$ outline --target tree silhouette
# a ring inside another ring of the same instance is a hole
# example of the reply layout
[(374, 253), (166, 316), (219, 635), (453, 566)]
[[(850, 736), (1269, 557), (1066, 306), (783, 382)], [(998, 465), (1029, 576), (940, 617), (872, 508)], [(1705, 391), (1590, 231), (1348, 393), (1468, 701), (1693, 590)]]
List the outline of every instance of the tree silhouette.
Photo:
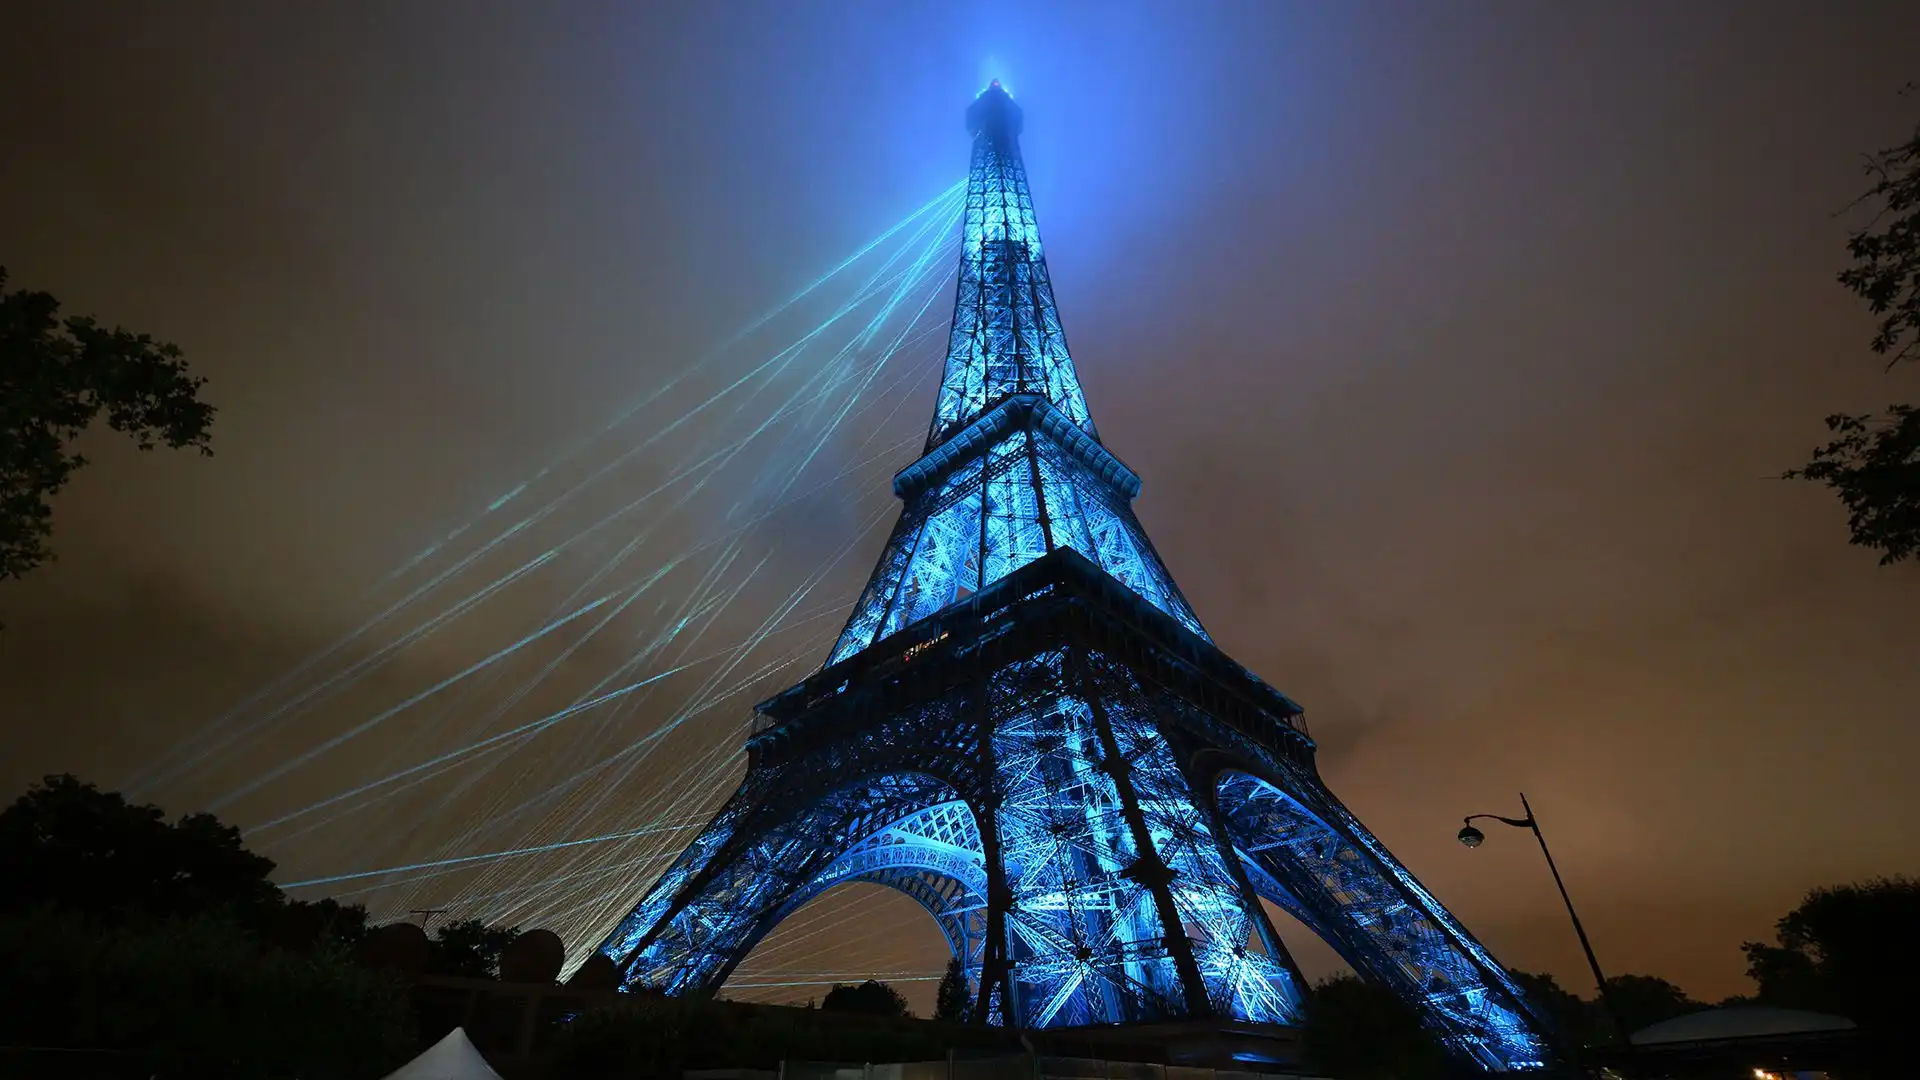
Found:
[[(1920, 409), (1896, 403), (1883, 416), (1836, 414), (1825, 419), (1834, 440), (1816, 450), (1809, 464), (1784, 475), (1829, 485), (1848, 508), (1851, 543), (1880, 551), (1883, 566), (1920, 553)], [(1868, 155), (1866, 171), (1875, 182), (1859, 201), (1879, 207), (1866, 226), (1850, 235), (1847, 248), (1854, 264), (1839, 275), (1840, 283), (1867, 303), (1869, 311), (1880, 318), (1870, 349), (1888, 358), (1888, 368), (1920, 359), (1920, 123), (1905, 143)]]
[(239, 831), (208, 814), (190, 814), (169, 825), (159, 806), (131, 804), (119, 793), (105, 792), (68, 774), (46, 777), (0, 813), (0, 914), (14, 914), (47, 907), (105, 925), (131, 919), (210, 916), (225, 917), (269, 944), (306, 953), (329, 943), (352, 947), (366, 934), (366, 908), (325, 899), (313, 902), (288, 900), (268, 878), (275, 863), (244, 848)]
[(0, 879), (0, 911), (19, 911), (46, 905), (99, 917), (135, 913), (154, 916), (193, 914), (228, 909), (248, 916), (279, 904), (281, 892), (267, 879), (274, 862), (244, 849), (239, 832), (207, 814), (188, 815), (169, 825), (158, 806), (129, 804), (119, 793), (106, 793), (69, 775), (49, 776), (0, 813)]
[[(1561, 1040), (1575, 1047), (1593, 1047), (1620, 1040), (1624, 1036), (1615, 1032), (1612, 1019), (1597, 997), (1586, 1000), (1559, 986), (1552, 975), (1510, 971), (1531, 1002)], [(1678, 986), (1657, 976), (1626, 974), (1607, 978), (1607, 995), (1627, 1035), (1647, 1026), (1708, 1007), (1692, 999)]]
[(833, 986), (821, 1002), (821, 1010), (900, 1018), (912, 1016), (907, 1003), (901, 994), (885, 983), (870, 979), (857, 985), (842, 984)]
[(1920, 970), (1920, 881), (1897, 877), (1813, 890), (1776, 925), (1777, 945), (1749, 942), (1743, 946), (1761, 1003), (1836, 1013), (1848, 1017), (1870, 1032), (1885, 1034), (1905, 1032), (1920, 1012), (1920, 984), (1915, 983), (1915, 972)]
[(976, 1028), (960, 1032), (932, 1030), (916, 1025), (843, 1023), (806, 1009), (738, 1009), (727, 1001), (650, 993), (613, 1007), (586, 1010), (558, 1029), (544, 1075), (569, 1078), (678, 1077), (691, 1070), (722, 1069), (779, 1070), (783, 1061), (915, 1062), (943, 1058), (950, 1050), (976, 1048), (996, 1056), (1017, 1051), (1019, 1043), (1003, 1029)]
[(342, 905), (330, 897), (311, 902), (287, 900), (264, 915), (257, 925), (260, 935), (272, 944), (288, 950), (306, 952), (331, 944), (344, 950), (352, 950), (363, 942), (368, 932), (368, 911), (363, 905)]
[(366, 909), (331, 901), (289, 902), (268, 879), (274, 863), (245, 849), (237, 830), (204, 813), (169, 821), (158, 807), (134, 804), (69, 776), (50, 776), (0, 812), (0, 985), (8, 988), (10, 1009), (0, 1011), (0, 1045), (82, 1047), (129, 1055), (119, 1062), (129, 1074), (341, 1078), (380, 1075), (404, 1059), (410, 1037), (406, 994), (382, 974), (354, 963), (350, 946), (365, 932)]
[(426, 969), (429, 974), (470, 978), (495, 979), (499, 977), (501, 956), (519, 933), (518, 928), (503, 928), (490, 926), (481, 920), (454, 920), (441, 925), (430, 942)]
[(1446, 1076), (1449, 1070), (1444, 1050), (1423, 1027), (1418, 1012), (1389, 988), (1363, 981), (1352, 975), (1336, 975), (1315, 985), (1308, 1003), (1306, 1021), (1302, 1033), (1302, 1054), (1308, 1064), (1317, 1070), (1349, 1080), (1424, 1080)]
[(958, 957), (951, 958), (937, 989), (934, 1019), (952, 1022), (966, 1022), (970, 1017), (972, 1000), (971, 989), (962, 964)]
[(1551, 1026), (1559, 1039), (1574, 1046), (1589, 1046), (1597, 1041), (1596, 1005), (1561, 987), (1552, 975), (1510, 970), (1510, 974), (1526, 994), (1529, 1001), (1541, 1015), (1541, 1019)]
[(87, 461), (70, 446), (104, 412), (109, 428), (131, 437), (143, 451), (161, 444), (208, 453), (213, 408), (197, 398), (204, 380), (190, 376), (177, 346), (119, 329), (105, 330), (88, 317), (59, 318), (59, 302), (47, 292), (5, 291), (6, 271), (0, 266), (0, 578), (18, 578), (50, 557), (51, 499)]
[(1625, 974), (1607, 978), (1607, 997), (1628, 1035), (1653, 1024), (1707, 1008), (1704, 1003), (1692, 999), (1678, 986), (1662, 978), (1647, 975)]
[(85, 1048), (118, 1054), (115, 1069), (106, 1072), (92, 1055), (56, 1054), (44, 1061), (12, 1058), (8, 1075), (266, 1078), (277, 1077), (347, 1080), (383, 1075), (415, 1052), (404, 987), (353, 962), (345, 949), (324, 947), (302, 954), (266, 946), (230, 919), (212, 916), (128, 917), (106, 925), (76, 913), (44, 908), (24, 914), (0, 914), (0, 985), (7, 987), (8, 1007), (0, 1012), (0, 1046)]

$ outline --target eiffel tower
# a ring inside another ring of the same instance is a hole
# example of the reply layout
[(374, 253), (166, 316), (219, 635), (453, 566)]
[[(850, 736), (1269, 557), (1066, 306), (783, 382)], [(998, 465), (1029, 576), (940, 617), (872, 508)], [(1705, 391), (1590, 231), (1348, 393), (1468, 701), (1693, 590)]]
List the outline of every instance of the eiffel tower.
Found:
[(970, 978), (976, 1019), (1025, 1029), (1209, 1019), (1287, 1025), (1302, 1021), (1304, 981), (1258, 901), (1272, 902), (1330, 943), (1359, 974), (1393, 988), (1459, 1058), (1494, 1072), (1543, 1069), (1554, 1058), (1546, 1032), (1512, 978), (1321, 783), (1301, 708), (1217, 649), (1129, 507), (1142, 480), (1105, 447), (1094, 425), (1061, 329), (1018, 143), (1023, 113), (996, 81), (966, 111), (972, 154), (956, 301), (944, 373), (924, 454), (893, 478), (904, 509), (853, 612), (820, 672), (758, 706), (741, 787), (600, 946), (629, 986), (710, 996), (765, 934), (812, 898), (843, 882), (872, 882), (902, 891), (932, 915)]

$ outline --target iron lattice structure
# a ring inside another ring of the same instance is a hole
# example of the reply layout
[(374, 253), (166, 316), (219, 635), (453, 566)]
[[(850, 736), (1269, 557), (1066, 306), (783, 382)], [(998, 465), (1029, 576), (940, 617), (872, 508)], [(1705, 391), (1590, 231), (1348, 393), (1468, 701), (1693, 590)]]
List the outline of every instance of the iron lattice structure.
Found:
[(742, 786), (601, 946), (630, 985), (709, 995), (776, 923), (829, 888), (854, 880), (892, 886), (921, 904), (937, 922), (975, 987), (975, 1016), (1000, 1025), (1051, 1027), (1211, 1017), (1288, 1025), (1302, 1019), (1303, 980), (1258, 902), (1269, 900), (1324, 938), (1358, 971), (1399, 991), (1456, 1053), (1492, 1070), (1543, 1069), (1552, 1056), (1544, 1030), (1510, 976), (1321, 783), (1300, 708), (1216, 649), (1129, 508), (1141, 480), (1100, 443), (1061, 332), (1018, 147), (1021, 111), (996, 83), (967, 112), (973, 147), (961, 270), (948, 358), (925, 454), (894, 477), (905, 508), (863, 593), (821, 672), (759, 706)]

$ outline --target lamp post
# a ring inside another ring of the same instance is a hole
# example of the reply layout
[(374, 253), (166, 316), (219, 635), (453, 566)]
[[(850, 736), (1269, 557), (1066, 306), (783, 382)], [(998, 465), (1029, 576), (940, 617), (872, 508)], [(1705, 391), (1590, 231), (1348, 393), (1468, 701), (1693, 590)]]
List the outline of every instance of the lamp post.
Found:
[(1467, 848), (1476, 848), (1485, 840), (1485, 834), (1471, 823), (1478, 819), (1491, 819), (1513, 827), (1530, 829), (1538, 842), (1569, 915), (1596, 983), (1602, 1005), (1624, 1046), (1628, 1044), (1628, 1035), (1608, 992), (1606, 979), (1552, 857), (1536, 817), (1523, 792), (1520, 796), (1526, 815), (1522, 820), (1491, 814), (1468, 815), (1457, 837)]

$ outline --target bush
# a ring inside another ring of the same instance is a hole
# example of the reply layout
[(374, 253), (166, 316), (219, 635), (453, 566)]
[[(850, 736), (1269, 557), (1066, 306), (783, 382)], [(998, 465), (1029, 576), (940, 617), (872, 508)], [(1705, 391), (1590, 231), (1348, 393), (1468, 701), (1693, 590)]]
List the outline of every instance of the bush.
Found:
[(551, 1062), (552, 1075), (586, 1079), (604, 1077), (677, 1077), (686, 1069), (743, 1068), (772, 1069), (782, 1060), (845, 1061), (891, 1061), (928, 1060), (943, 1057), (948, 1049), (945, 1029), (933, 1030), (917, 1021), (828, 1014), (819, 1011), (638, 994), (629, 1005), (582, 1014), (564, 1027)]
[(1445, 1076), (1452, 1070), (1443, 1050), (1422, 1025), (1419, 1013), (1391, 989), (1347, 974), (1320, 981), (1313, 989), (1302, 1034), (1302, 1055), (1312, 1068), (1350, 1080), (1426, 1080)]
[(0, 919), (0, 979), (14, 1005), (0, 1012), (0, 1043), (16, 1046), (117, 1051), (144, 1063), (139, 1075), (320, 1080), (359, 1080), (380, 1075), (406, 1061), (413, 1049), (404, 988), (354, 964), (341, 948), (326, 945), (301, 954), (265, 945), (230, 920), (211, 916), (125, 921), (106, 927), (69, 913), (44, 910)]

